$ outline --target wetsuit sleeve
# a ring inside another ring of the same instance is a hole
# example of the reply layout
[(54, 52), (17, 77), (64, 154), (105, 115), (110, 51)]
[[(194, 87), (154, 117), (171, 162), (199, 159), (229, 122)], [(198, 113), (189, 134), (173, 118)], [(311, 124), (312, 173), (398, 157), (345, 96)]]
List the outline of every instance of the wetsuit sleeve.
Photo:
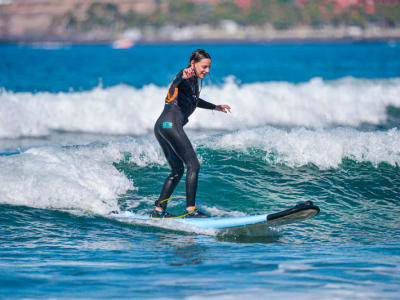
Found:
[(176, 98), (178, 94), (178, 88), (179, 84), (183, 81), (182, 74), (183, 76), (183, 71), (180, 71), (175, 77), (170, 86), (168, 92), (167, 96), (165, 100), (167, 102), (171, 102), (176, 99)]
[(206, 109), (210, 109), (212, 110), (216, 109), (216, 105), (215, 105), (204, 100), (200, 98), (199, 98), (198, 102), (197, 107)]

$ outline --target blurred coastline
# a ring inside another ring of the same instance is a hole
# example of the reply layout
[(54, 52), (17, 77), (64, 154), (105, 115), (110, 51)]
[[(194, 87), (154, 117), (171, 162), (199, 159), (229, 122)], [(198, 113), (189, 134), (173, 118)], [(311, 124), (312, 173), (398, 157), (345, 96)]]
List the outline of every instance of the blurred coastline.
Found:
[(316, 1), (302, 0), (238, 0), (232, 1), (214, 0), (0, 0), (0, 43), (48, 43), (51, 48), (51, 43), (112, 43), (115, 48), (129, 48), (136, 44), (163, 43), (192, 43), (201, 42), (226, 43), (322, 42), (363, 41), (400, 41), (400, 0), (320, 0)]

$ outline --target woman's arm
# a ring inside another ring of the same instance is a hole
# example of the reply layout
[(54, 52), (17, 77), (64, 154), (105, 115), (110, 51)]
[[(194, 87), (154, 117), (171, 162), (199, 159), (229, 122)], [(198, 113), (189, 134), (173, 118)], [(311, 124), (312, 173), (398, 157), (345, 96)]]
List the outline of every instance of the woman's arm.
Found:
[(167, 98), (166, 97), (166, 102), (171, 102), (176, 99), (176, 98), (178, 94), (178, 87), (181, 82), (185, 79), (191, 78), (194, 74), (194, 71), (192, 67), (188, 67), (179, 72), (175, 77), (169, 88)]
[(210, 109), (212, 110), (216, 109), (217, 106), (204, 100), (200, 98), (198, 100), (197, 107), (206, 109)]
[(220, 111), (226, 113), (229, 111), (230, 113), (231, 108), (230, 106), (225, 104), (219, 105), (215, 105), (204, 100), (200, 98), (199, 99), (197, 106), (198, 107), (206, 109), (208, 109)]
[(167, 96), (165, 100), (167, 102), (171, 102), (176, 99), (176, 98), (178, 94), (178, 87), (184, 78), (183, 77), (183, 71), (180, 71), (175, 77), (169, 88)]

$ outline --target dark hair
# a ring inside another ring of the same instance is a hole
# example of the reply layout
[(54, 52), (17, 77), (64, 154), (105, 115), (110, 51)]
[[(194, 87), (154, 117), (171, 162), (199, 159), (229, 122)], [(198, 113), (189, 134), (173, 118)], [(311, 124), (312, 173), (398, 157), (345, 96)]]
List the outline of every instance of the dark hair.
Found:
[[(188, 67), (192, 66), (191, 65), (191, 63), (193, 60), (195, 64), (203, 59), (211, 59), (211, 57), (205, 50), (201, 49), (197, 49), (191, 54)], [(203, 78), (201, 81), (201, 87), (200, 89), (199, 88), (197, 77), (196, 73), (195, 76), (196, 79), (195, 81), (196, 87), (196, 98), (197, 96), (196, 107), (199, 99), (200, 91), (200, 90), (202, 87), (203, 82)]]
[(211, 57), (205, 50), (201, 49), (197, 49), (191, 54), (189, 62), (189, 67), (190, 65), (192, 60), (196, 63), (202, 60), (203, 59), (211, 59)]

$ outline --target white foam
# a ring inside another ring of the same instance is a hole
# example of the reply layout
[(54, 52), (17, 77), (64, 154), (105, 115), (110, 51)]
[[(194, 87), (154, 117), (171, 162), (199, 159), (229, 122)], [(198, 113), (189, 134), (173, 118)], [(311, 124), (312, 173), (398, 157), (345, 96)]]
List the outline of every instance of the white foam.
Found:
[(106, 150), (101, 147), (87, 147), (66, 148), (54, 147), (33, 148), (19, 155), (2, 157), (0, 161), (0, 202), (4, 204), (21, 205), (39, 208), (56, 209), (67, 209), (72, 210), (79, 209), (99, 214), (105, 214), (115, 210), (119, 210), (117, 201), (118, 195), (134, 188), (130, 181), (112, 165), (112, 161), (120, 159), (121, 154), (112, 151), (112, 147)]
[(141, 89), (121, 85), (110, 88), (106, 89), (99, 87), (87, 92), (81, 92), (59, 93), (55, 94), (44, 92), (34, 94), (30, 93), (16, 93), (4, 91), (0, 93), (0, 100), (2, 104), (0, 108), (0, 137), (40, 136), (47, 135), (53, 130), (71, 131), (114, 134), (134, 134), (138, 135), (146, 133), (150, 130), (163, 107), (161, 89), (152, 85), (147, 86)]
[(204, 206), (204, 205), (200, 208), (205, 211), (210, 215), (215, 217), (219, 217), (228, 216), (233, 217), (246, 216), (246, 214), (242, 212), (238, 211), (225, 211), (225, 210), (214, 206), (212, 207)]
[[(219, 103), (227, 103), (232, 106), (232, 116), (224, 118), (214, 117), (211, 123), (205, 116), (204, 111), (195, 115), (192, 119), (193, 126), (218, 129), (233, 128), (246, 128), (266, 125), (301, 126), (315, 128), (323, 128), (340, 125), (347, 126), (358, 126), (363, 123), (379, 124), (386, 121), (386, 109), (387, 105), (400, 106), (400, 99), (397, 95), (400, 91), (400, 79), (376, 80), (363, 80), (349, 77), (334, 81), (324, 81), (319, 78), (314, 78), (309, 82), (298, 84), (294, 84), (286, 82), (277, 82), (257, 83), (237, 85), (231, 77), (221, 88), (216, 87), (205, 90), (202, 96), (206, 99), (215, 99)], [(202, 122), (205, 117), (209, 122)]]
[[(345, 158), (361, 162), (369, 162), (376, 166), (384, 162), (394, 166), (400, 166), (400, 131), (396, 128), (384, 131), (378, 131), (366, 132), (351, 128), (308, 129), (304, 128), (295, 128), (286, 130), (268, 126), (258, 128), (237, 130), (233, 132), (225, 132), (206, 136), (202, 134), (198, 135), (191, 133), (191, 140), (195, 148), (206, 148), (216, 151), (235, 151), (249, 154), (254, 150), (259, 151), (266, 163), (283, 164), (292, 167), (297, 167), (309, 164), (313, 164), (322, 169), (339, 167)], [(153, 135), (143, 138), (133, 138), (127, 139), (122, 143), (110, 143), (107, 147), (108, 151), (131, 153), (130, 162), (142, 166), (150, 165), (152, 164), (166, 166), (166, 160)], [(207, 208), (214, 214), (220, 213), (217, 208)], [(202, 158), (203, 163), (207, 162)]]
[[(350, 126), (358, 126), (363, 123), (379, 124), (386, 121), (386, 106), (391, 105), (400, 108), (400, 79), (370, 80), (347, 78), (334, 81), (324, 81), (317, 77), (308, 82), (299, 84), (284, 82), (265, 82), (239, 85), (230, 76), (222, 86), (204, 87), (201, 97), (216, 104), (229, 104), (232, 108), (232, 114), (223, 114), (200, 109), (192, 116), (188, 127), (195, 129), (205, 128), (230, 130), (235, 129), (257, 127), (267, 125), (292, 126), (302, 126), (312, 128), (326, 128), (337, 125)], [(11, 91), (0, 91), (0, 138), (13, 138), (23, 136), (35, 136), (48, 135), (52, 130), (75, 131), (95, 133), (143, 135), (152, 131), (155, 121), (162, 110), (167, 88), (150, 85), (137, 89), (123, 84), (109, 88), (98, 87), (87, 92), (51, 93), (46, 92), (34, 93), (15, 93)]]
[[(237, 130), (237, 131), (206, 135), (190, 132), (190, 138), (195, 148), (205, 148), (215, 151), (233, 151), (254, 155), (253, 150), (259, 151), (259, 155), (266, 163), (277, 164), (282, 164), (292, 167), (304, 166), (311, 163), (322, 169), (339, 167), (345, 158), (360, 162), (369, 162), (376, 166), (384, 162), (394, 166), (400, 166), (400, 131), (395, 128), (389, 130), (366, 132), (351, 128), (310, 129), (302, 128), (295, 128), (286, 130), (268, 126), (258, 128)], [(167, 166), (167, 162), (153, 134), (145, 137), (127, 138), (117, 142), (110, 142), (100, 147), (84, 148), (90, 152), (99, 152), (94, 156), (105, 157), (110, 161), (116, 161), (121, 159), (124, 153), (128, 153), (130, 157), (129, 162), (142, 167), (152, 165)], [(214, 215), (224, 214), (219, 208), (208, 207), (204, 208)], [(203, 164), (208, 162), (202, 157)], [(207, 160), (207, 155), (203, 155)]]
[(347, 158), (360, 162), (370, 162), (376, 166), (380, 163), (385, 162), (391, 165), (396, 166), (400, 165), (400, 132), (396, 128), (386, 131), (365, 132), (350, 128), (318, 129), (314, 130), (302, 128), (295, 128), (287, 131), (270, 127), (262, 127), (264, 128), (242, 130), (232, 133), (228, 133), (203, 142), (205, 146), (216, 149), (235, 150), (243, 152), (247, 152), (251, 149), (259, 149), (266, 152), (264, 159), (269, 162), (283, 164), (293, 167), (303, 166), (311, 163), (323, 169), (337, 167), (342, 163), (343, 159)]

